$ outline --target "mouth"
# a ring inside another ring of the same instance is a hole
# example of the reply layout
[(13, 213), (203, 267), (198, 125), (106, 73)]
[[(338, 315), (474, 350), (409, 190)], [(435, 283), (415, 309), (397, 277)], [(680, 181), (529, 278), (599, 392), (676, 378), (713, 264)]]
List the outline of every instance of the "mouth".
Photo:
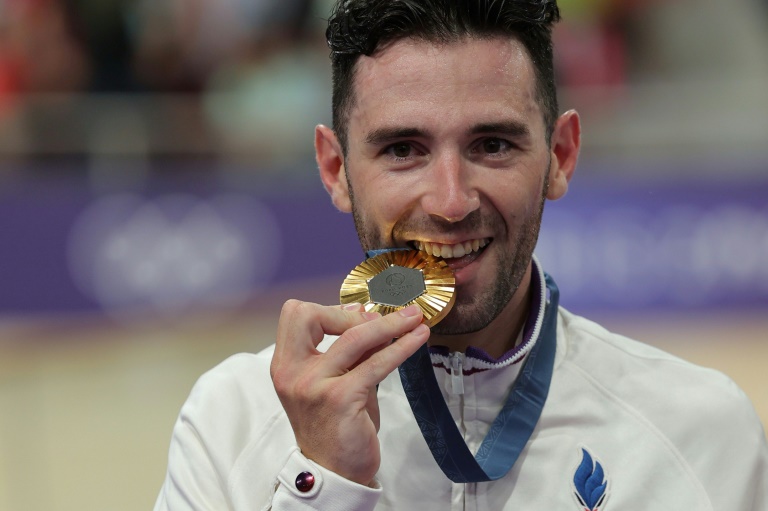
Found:
[(415, 240), (410, 243), (414, 248), (437, 257), (443, 258), (450, 267), (455, 270), (462, 268), (468, 265), (479, 257), (491, 242), (493, 238), (479, 238), (453, 244), (446, 244), (428, 241), (419, 240)]

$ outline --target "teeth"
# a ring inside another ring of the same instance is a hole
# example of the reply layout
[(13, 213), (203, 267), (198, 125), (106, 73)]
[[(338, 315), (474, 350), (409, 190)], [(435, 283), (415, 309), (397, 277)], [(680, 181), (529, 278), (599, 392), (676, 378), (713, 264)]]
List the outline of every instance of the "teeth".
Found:
[(477, 239), (453, 245), (445, 245), (437, 243), (417, 241), (415, 245), (417, 249), (437, 257), (447, 258), (458, 258), (469, 254), (475, 252), (488, 245), (489, 239), (485, 238), (483, 239)]

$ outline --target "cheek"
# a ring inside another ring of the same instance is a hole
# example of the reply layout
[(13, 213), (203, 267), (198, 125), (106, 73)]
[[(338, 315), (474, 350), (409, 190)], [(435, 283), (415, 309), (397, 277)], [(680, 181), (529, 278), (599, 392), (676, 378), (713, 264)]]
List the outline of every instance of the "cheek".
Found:
[(393, 173), (383, 173), (368, 183), (366, 192), (367, 198), (366, 209), (381, 222), (391, 224), (397, 221), (411, 209), (411, 205), (418, 201), (419, 193), (419, 183), (408, 179), (412, 176), (391, 172)]
[(544, 181), (542, 176), (532, 179), (521, 179), (518, 174), (518, 178), (510, 177), (499, 181), (491, 188), (486, 189), (486, 196), (491, 205), (502, 217), (506, 223), (513, 227), (517, 227), (524, 223), (533, 215), (537, 215), (541, 204)]

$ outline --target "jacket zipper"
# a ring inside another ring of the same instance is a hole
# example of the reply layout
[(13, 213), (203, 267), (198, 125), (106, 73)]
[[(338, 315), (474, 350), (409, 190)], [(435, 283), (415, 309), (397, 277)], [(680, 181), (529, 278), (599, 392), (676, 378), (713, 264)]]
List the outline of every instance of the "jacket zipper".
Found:
[(463, 373), (464, 353), (454, 352), (450, 354), (451, 378), (451, 393), (454, 395), (464, 395)]

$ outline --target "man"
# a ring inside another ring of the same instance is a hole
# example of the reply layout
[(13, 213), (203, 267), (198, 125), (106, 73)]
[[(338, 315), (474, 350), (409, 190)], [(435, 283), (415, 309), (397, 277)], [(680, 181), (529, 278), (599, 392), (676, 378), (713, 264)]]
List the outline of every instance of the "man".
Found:
[(383, 317), (354, 305), (340, 307), (290, 301), (282, 309), (276, 346), (257, 355), (236, 355), (203, 377), (195, 387), (175, 426), (166, 481), (155, 509), (489, 510), (566, 509), (768, 510), (768, 453), (764, 433), (746, 397), (725, 377), (611, 333), (556, 306), (558, 289), (532, 256), (545, 200), (562, 198), (575, 169), (580, 143), (580, 123), (574, 110), (558, 116), (553, 77), (550, 29), (559, 16), (554, 0), (487, 1), (483, 0), (342, 0), (329, 21), (328, 35), (334, 70), (334, 130), (319, 125), (314, 138), (321, 178), (337, 209), (352, 213), (363, 249), (410, 248), (441, 255), (456, 273), (456, 305), (431, 331), (414, 305)]

